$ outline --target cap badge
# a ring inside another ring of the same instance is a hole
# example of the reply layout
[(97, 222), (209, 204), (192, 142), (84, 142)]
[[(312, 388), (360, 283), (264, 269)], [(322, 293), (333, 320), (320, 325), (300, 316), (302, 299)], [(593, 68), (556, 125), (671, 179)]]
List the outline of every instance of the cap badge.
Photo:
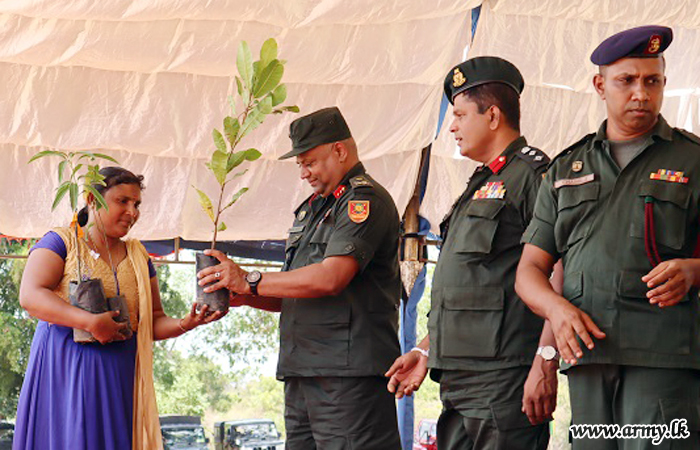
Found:
[(463, 85), (467, 80), (462, 73), (459, 68), (455, 68), (454, 70), (453, 79), (453, 87), (459, 87)]
[(580, 172), (583, 168), (583, 162), (581, 161), (574, 161), (572, 164), (572, 170), (575, 172)]
[(646, 51), (647, 54), (656, 54), (659, 50), (661, 46), (661, 43), (662, 39), (660, 35), (652, 35), (649, 40), (649, 42)]

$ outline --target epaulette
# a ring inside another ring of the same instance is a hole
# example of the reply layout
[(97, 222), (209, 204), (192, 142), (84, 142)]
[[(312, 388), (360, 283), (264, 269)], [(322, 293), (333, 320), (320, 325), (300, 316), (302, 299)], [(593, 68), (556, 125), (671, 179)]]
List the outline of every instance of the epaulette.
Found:
[(359, 187), (373, 187), (373, 183), (364, 175), (357, 175), (359, 176), (352, 177), (349, 181), (352, 188), (355, 189)]
[(582, 144), (589, 141), (591, 138), (595, 137), (596, 133), (591, 133), (586, 135), (581, 139), (572, 144), (553, 157), (550, 162), (550, 166), (554, 164), (555, 161), (559, 158), (567, 155), (571, 153), (574, 148), (578, 147)]
[(524, 161), (529, 165), (535, 170), (547, 165), (551, 159), (544, 152), (539, 149), (528, 146), (524, 146), (520, 151), (516, 152), (517, 156)]
[(694, 143), (700, 145), (700, 137), (691, 132), (688, 131), (683, 129), (678, 128), (674, 128), (675, 132), (676, 131), (684, 137)]

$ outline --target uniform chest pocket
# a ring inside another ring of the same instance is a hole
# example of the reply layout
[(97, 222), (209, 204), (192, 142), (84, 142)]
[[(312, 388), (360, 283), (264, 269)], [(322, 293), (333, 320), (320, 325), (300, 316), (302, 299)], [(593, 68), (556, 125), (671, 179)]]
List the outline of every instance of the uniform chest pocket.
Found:
[(329, 241), (333, 231), (333, 227), (332, 225), (321, 222), (317, 227), (309, 242), (312, 244), (327, 244)]
[(635, 209), (634, 218), (631, 224), (630, 236), (644, 239), (645, 234), (644, 225), (644, 219), (645, 203), (648, 198), (652, 199), (656, 242), (667, 247), (677, 250), (681, 249), (685, 243), (686, 225), (691, 195), (690, 188), (685, 184), (653, 180), (642, 180), (639, 186)]
[(505, 200), (497, 199), (488, 199), (484, 200), (474, 200), (467, 207), (456, 229), (451, 230), (450, 233), (454, 233), (455, 239), (454, 248), (456, 252), (465, 253), (483, 253), (487, 254), (491, 252), (499, 222), (498, 217), (499, 213), (505, 205)]
[(557, 218), (554, 229), (558, 252), (563, 253), (576, 243), (589, 235), (595, 215), (595, 210), (600, 194), (600, 185), (597, 181), (581, 185), (560, 187), (558, 191)]

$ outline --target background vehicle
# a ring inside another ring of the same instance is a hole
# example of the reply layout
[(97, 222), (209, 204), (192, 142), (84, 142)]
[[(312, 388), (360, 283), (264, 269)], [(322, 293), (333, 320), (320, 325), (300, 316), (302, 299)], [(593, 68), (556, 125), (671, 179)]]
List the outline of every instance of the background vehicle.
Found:
[(252, 419), (250, 420), (240, 420), (219, 422), (215, 423), (214, 434), (215, 450), (284, 450), (284, 445), (281, 436), (272, 420), (264, 419)]
[(208, 450), (209, 439), (205, 437), (204, 429), (201, 424), (201, 418), (197, 416), (186, 416), (169, 415), (160, 417), (160, 421), (164, 448), (166, 450)]
[(437, 420), (421, 419), (415, 432), (414, 439), (413, 450), (437, 450), (437, 437), (436, 432)]
[(14, 431), (14, 425), (10, 423), (6, 422), (0, 422), (0, 450), (11, 450), (13, 441)]

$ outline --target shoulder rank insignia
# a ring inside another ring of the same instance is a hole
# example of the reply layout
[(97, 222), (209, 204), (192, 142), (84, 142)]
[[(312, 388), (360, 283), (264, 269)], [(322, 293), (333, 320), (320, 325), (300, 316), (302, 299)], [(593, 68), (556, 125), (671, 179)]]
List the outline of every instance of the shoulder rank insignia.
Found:
[(504, 186), (503, 181), (497, 181), (493, 182), (488, 182), (473, 194), (472, 200), (483, 199), (503, 199), (505, 196), (506, 190)]
[(516, 153), (520, 158), (526, 162), (535, 169), (538, 169), (543, 166), (547, 165), (550, 161), (549, 157), (545, 153), (540, 150), (536, 148), (526, 146)]
[(356, 223), (361, 223), (365, 221), (368, 217), (370, 212), (370, 201), (366, 200), (362, 201), (348, 201), (348, 215), (351, 220)]
[(366, 177), (364, 175), (360, 175), (358, 176), (352, 177), (350, 180), (350, 184), (353, 188), (362, 187), (369, 187), (373, 186), (372, 182)]
[(683, 184), (687, 184), (688, 178), (683, 176), (684, 174), (683, 172), (664, 169), (660, 169), (655, 173), (650, 173), (650, 179), (654, 180), (658, 180), (679, 183)]

